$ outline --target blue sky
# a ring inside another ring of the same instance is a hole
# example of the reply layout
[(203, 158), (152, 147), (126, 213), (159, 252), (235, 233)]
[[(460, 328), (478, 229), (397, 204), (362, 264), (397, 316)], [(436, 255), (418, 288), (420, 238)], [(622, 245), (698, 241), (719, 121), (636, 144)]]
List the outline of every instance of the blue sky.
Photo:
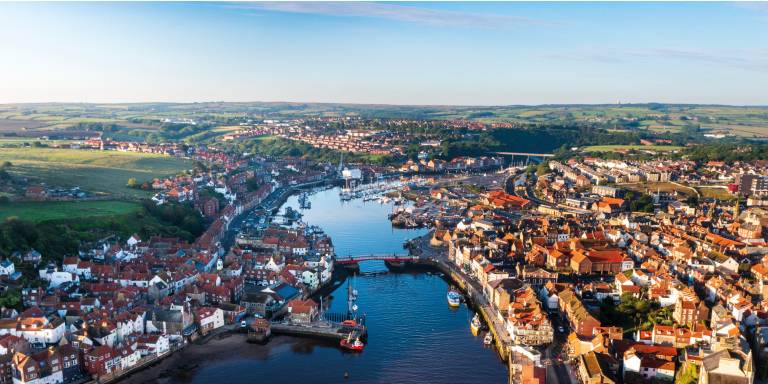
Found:
[(417, 104), (495, 105), (514, 104), (651, 102), (750, 104), (768, 105), (768, 3), (323, 3), (280, 3), (0, 3), (0, 102), (281, 101)]

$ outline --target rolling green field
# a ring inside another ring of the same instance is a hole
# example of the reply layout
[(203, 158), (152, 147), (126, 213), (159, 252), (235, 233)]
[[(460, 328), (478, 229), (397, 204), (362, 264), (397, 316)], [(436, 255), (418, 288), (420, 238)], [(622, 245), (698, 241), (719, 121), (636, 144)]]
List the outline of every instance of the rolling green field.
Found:
[(81, 202), (19, 202), (0, 204), (0, 220), (4, 220), (11, 217), (15, 217), (34, 222), (39, 222), (51, 220), (72, 219), (91, 217), (102, 217), (120, 215), (124, 215), (136, 211), (141, 207), (138, 203), (122, 201), (83, 201)]
[(74, 140), (47, 140), (43, 141), (32, 138), (16, 138), (0, 137), (0, 147), (16, 147), (25, 145), (29, 145), (35, 142), (39, 142), (43, 143), (48, 146), (52, 147), (72, 144), (80, 141)]
[(582, 149), (583, 152), (613, 152), (621, 150), (642, 150), (662, 152), (669, 151), (679, 150), (685, 148), (681, 146), (663, 145), (654, 146), (638, 145), (603, 145), (601, 146), (589, 146)]
[(757, 107), (719, 105), (667, 104), (652, 103), (636, 104), (569, 105), (429, 106), (270, 102), (245, 102), (239, 103), (210, 102), (206, 103), (72, 104), (0, 104), (0, 134), (38, 137), (57, 130), (66, 129), (81, 123), (104, 123), (118, 125), (117, 131), (109, 132), (109, 137), (140, 139), (161, 129), (163, 119), (190, 118), (210, 125), (210, 128), (198, 129), (185, 135), (171, 137), (171, 139), (198, 142), (211, 140), (237, 127), (237, 119), (247, 116), (256, 119), (282, 119), (328, 117), (398, 118), (434, 120), (472, 120), (487, 123), (508, 123), (518, 126), (585, 124), (592, 124), (607, 129), (628, 129), (658, 134), (679, 132), (689, 129), (702, 133), (725, 134), (741, 138), (768, 139), (768, 107)]
[(13, 176), (29, 178), (32, 183), (45, 183), (51, 186), (73, 187), (78, 186), (90, 193), (129, 198), (146, 197), (148, 192), (126, 187), (127, 179), (134, 178), (139, 182), (150, 181), (154, 178), (173, 175), (191, 167), (190, 161), (161, 155), (104, 151), (38, 148), (0, 148), (0, 162), (9, 161), (12, 165), (9, 171)]

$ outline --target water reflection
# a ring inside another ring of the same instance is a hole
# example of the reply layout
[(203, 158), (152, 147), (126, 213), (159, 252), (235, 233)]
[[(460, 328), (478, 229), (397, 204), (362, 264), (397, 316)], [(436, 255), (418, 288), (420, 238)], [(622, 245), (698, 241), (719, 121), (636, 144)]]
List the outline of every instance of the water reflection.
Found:
[[(473, 336), (468, 326), (473, 313), (463, 305), (457, 309), (449, 309), (445, 297), (449, 285), (437, 274), (404, 272), (371, 276), (358, 276), (344, 281), (325, 301), (333, 312), (346, 311), (346, 294), (349, 283), (358, 291), (360, 312), (365, 313), (369, 332), (367, 347), (362, 353), (344, 353), (333, 342), (287, 337), (275, 337), (265, 346), (245, 343), (244, 337), (232, 336), (230, 340), (217, 340), (206, 346), (207, 354), (197, 368), (172, 374), (170, 383), (251, 383), (255, 382), (292, 383), (506, 383), (508, 379), (505, 365), (493, 350), (483, 346), (482, 338)], [(339, 202), (337, 188), (315, 193), (310, 196), (311, 209), (302, 211), (305, 222), (322, 227), (332, 238), (338, 254), (403, 253), (402, 241), (423, 234), (425, 230), (394, 230), (386, 218), (393, 205), (359, 201)], [(387, 270), (383, 262), (366, 262), (361, 264), (361, 272)], [(297, 197), (293, 197), (285, 204), (298, 209)]]

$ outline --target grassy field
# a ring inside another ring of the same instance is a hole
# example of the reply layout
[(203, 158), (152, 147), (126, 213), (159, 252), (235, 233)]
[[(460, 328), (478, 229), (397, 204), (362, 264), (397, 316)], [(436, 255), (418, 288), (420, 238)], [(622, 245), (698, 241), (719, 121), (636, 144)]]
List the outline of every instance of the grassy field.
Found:
[(736, 197), (728, 191), (726, 187), (700, 187), (702, 186), (696, 188), (700, 193), (702, 197), (709, 198), (714, 198), (720, 200), (730, 200)]
[(244, 127), (238, 126), (219, 126), (196, 134), (191, 135), (185, 138), (186, 141), (191, 142), (198, 141), (196, 140), (214, 139), (217, 137), (225, 135), (229, 133), (236, 132)]
[(604, 145), (600, 146), (589, 146), (582, 149), (583, 152), (613, 152), (621, 150), (643, 150), (663, 152), (666, 151), (671, 151), (683, 149), (684, 147), (679, 146), (663, 145), (656, 146), (634, 145)]
[(106, 151), (38, 148), (0, 148), (0, 162), (8, 161), (12, 163), (10, 173), (15, 176), (29, 178), (31, 182), (45, 183), (51, 186), (73, 187), (78, 186), (87, 191), (96, 194), (107, 194), (125, 198), (146, 197), (147, 192), (126, 187), (127, 179), (134, 178), (139, 182), (150, 181), (154, 178), (172, 175), (191, 167), (191, 163), (186, 160), (160, 155)]
[(89, 217), (103, 217), (119, 215), (124, 215), (136, 211), (141, 207), (138, 203), (122, 201), (84, 201), (80, 202), (34, 202), (12, 203), (0, 204), (0, 220), (4, 220), (10, 217), (14, 217), (35, 222), (39, 222), (51, 220), (74, 219)]
[[(654, 133), (679, 132), (687, 127), (698, 128), (707, 133), (724, 133), (744, 138), (768, 138), (768, 107), (746, 107), (718, 105), (653, 104), (553, 105), (526, 106), (522, 105), (498, 106), (423, 106), (297, 103), (276, 102), (270, 103), (233, 103), (212, 102), (191, 104), (169, 103), (99, 104), (0, 104), (0, 134), (14, 133), (25, 136), (67, 128), (79, 123), (108, 123), (118, 125), (123, 136), (135, 130), (156, 131), (162, 119), (190, 118), (208, 120), (214, 124), (229, 124), (229, 119), (242, 117), (244, 113), (256, 114), (264, 118), (293, 118), (327, 116), (359, 116), (377, 118), (410, 118), (436, 120), (467, 119), (489, 123), (500, 122), (527, 125), (540, 124), (587, 123), (600, 125), (604, 128), (624, 128)], [(187, 141), (204, 141), (220, 135), (230, 126), (225, 125), (187, 137)]]
[(16, 146), (29, 145), (35, 142), (40, 142), (45, 144), (48, 146), (53, 146), (66, 145), (74, 143), (81, 142), (80, 140), (40, 140), (33, 138), (24, 138), (0, 137), (0, 147), (7, 146)]
[(648, 193), (663, 192), (677, 192), (685, 196), (692, 196), (696, 194), (696, 192), (693, 188), (675, 184), (670, 182), (652, 182), (650, 183), (631, 183), (619, 184), (620, 187), (626, 189), (643, 193), (650, 192)]

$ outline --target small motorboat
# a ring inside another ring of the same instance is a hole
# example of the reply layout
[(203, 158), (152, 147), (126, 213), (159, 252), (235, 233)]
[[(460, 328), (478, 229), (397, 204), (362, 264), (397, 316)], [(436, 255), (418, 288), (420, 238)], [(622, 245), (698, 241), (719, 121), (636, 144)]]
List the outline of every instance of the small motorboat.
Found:
[(484, 345), (491, 345), (493, 341), (493, 337), (491, 333), (487, 333), (483, 341)]
[(346, 339), (341, 339), (340, 346), (345, 349), (358, 352), (363, 351), (365, 344), (357, 337), (352, 341), (352, 335), (351, 332)]
[(451, 290), (450, 289), (447, 295), (447, 299), (449, 307), (453, 308), (457, 308), (460, 307), (461, 301), (461, 296), (458, 292)]
[(471, 327), (472, 334), (476, 336), (478, 332), (482, 326), (482, 324), (480, 320), (479, 315), (476, 313), (473, 318), (470, 324), (470, 329)]

